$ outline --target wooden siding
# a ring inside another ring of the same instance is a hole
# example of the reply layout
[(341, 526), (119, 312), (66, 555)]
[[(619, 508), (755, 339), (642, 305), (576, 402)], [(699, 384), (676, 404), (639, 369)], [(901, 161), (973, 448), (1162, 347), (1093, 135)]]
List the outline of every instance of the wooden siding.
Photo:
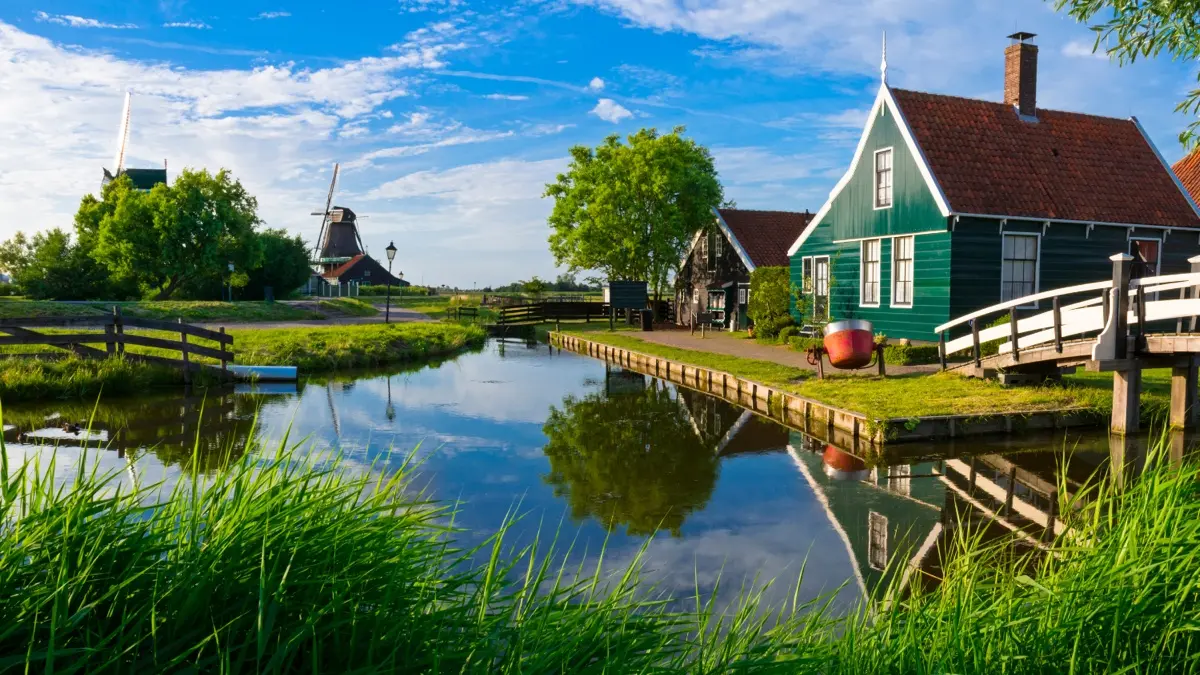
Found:
[[(1044, 229), (1042, 222), (1007, 220), (1003, 232), (1039, 234), (1040, 238), (1038, 289), (1042, 291), (1112, 278), (1111, 255), (1129, 251), (1129, 232), (1126, 228), (1096, 225), (1089, 234), (1086, 225), (1055, 223)], [(951, 272), (953, 280), (950, 302), (951, 318), (1001, 302), (1001, 260), (1002, 248), (1000, 220), (984, 218), (961, 218), (952, 233)], [(1189, 272), (1188, 258), (1200, 254), (1200, 232), (1175, 230), (1165, 238), (1161, 247), (1160, 274)], [(1133, 238), (1163, 239), (1164, 231), (1145, 228), (1132, 231)], [(1043, 309), (1049, 308), (1049, 303), (1043, 303)]]
[[(918, 168), (916, 160), (909, 151), (894, 118), (885, 106), (883, 115), (876, 118), (853, 176), (841, 191), (822, 221), (821, 226), (832, 225), (835, 232), (834, 239), (848, 239), (895, 234), (920, 232), (944, 228), (946, 222)], [(893, 204), (890, 208), (874, 209), (874, 158), (876, 150), (893, 147)]]
[[(675, 283), (676, 295), (676, 323), (680, 325), (688, 325), (696, 308), (692, 300), (693, 290), (699, 290), (699, 311), (704, 311), (708, 303), (708, 295), (707, 288), (715, 283), (723, 283), (734, 281), (741, 283), (749, 283), (749, 271), (728, 239), (720, 229), (714, 227), (711, 234), (706, 236), (707, 242), (701, 241), (694, 247), (676, 277)], [(717, 259), (714, 271), (709, 271), (706, 255), (712, 253), (708, 245), (714, 236), (723, 239), (721, 255)], [(726, 298), (727, 318), (732, 322), (737, 298), (735, 289), (731, 297)]]

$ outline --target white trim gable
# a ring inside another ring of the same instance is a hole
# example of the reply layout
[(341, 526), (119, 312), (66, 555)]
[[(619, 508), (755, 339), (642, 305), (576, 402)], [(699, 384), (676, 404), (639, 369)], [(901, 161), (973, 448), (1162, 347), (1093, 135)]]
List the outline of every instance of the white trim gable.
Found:
[(724, 220), (717, 208), (713, 207), (712, 210), (717, 220), (717, 224), (728, 240), (749, 272), (755, 271), (756, 267), (742, 246)]
[(702, 229), (696, 232), (690, 245), (679, 262), (678, 270), (682, 270), (682, 269), (694, 251), (700, 240), (700, 237), (706, 232)]
[(948, 218), (952, 213), (944, 193), (934, 177), (924, 153), (916, 143), (908, 123), (886, 83), (881, 85), (849, 168), (832, 190), (828, 199), (796, 241), (788, 250), (789, 258), (797, 252), (810, 235), (814, 232), (830, 209), (833, 202), (850, 181), (857, 169), (876, 120), (880, 117), (883, 106), (887, 106), (894, 118), (903, 139), (943, 216)]
[(1147, 144), (1151, 149), (1175, 184), (1187, 201), (1196, 215), (1200, 218), (1200, 210), (1191, 195), (1181, 182), (1171, 166), (1164, 158), (1136, 117), (1131, 116), (1129, 119), (1135, 126)]

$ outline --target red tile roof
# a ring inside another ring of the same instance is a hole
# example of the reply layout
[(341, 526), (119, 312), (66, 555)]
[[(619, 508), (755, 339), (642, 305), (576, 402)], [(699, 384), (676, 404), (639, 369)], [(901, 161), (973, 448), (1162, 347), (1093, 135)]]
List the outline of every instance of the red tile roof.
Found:
[(1200, 218), (1134, 121), (1039, 109), (1036, 122), (1022, 121), (1011, 106), (1000, 103), (897, 89), (891, 90), (953, 212), (1052, 219), (1153, 225), (1200, 227)]
[(337, 279), (349, 271), (361, 260), (365, 257), (365, 254), (357, 254), (348, 261), (336, 268), (322, 275), (325, 279)]
[(729, 209), (719, 209), (720, 216), (755, 267), (774, 266), (787, 266), (789, 262), (787, 252), (813, 218), (813, 214), (779, 211), (768, 211)]
[(1177, 162), (1172, 169), (1194, 200), (1200, 201), (1200, 148)]

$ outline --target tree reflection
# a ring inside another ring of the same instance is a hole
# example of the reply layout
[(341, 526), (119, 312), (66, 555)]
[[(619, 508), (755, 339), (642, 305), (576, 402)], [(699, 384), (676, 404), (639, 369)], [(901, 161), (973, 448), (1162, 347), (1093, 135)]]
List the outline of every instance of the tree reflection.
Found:
[(716, 483), (718, 464), (714, 445), (701, 440), (685, 406), (667, 388), (652, 387), (611, 397), (596, 392), (581, 399), (570, 395), (563, 400), (562, 409), (553, 408), (543, 429), (549, 441), (544, 448), (552, 469), (544, 479), (555, 488), (556, 496), (567, 496), (573, 519), (595, 518), (610, 531), (622, 524), (630, 535), (647, 535), (664, 528), (677, 537), (687, 516), (707, 504)]

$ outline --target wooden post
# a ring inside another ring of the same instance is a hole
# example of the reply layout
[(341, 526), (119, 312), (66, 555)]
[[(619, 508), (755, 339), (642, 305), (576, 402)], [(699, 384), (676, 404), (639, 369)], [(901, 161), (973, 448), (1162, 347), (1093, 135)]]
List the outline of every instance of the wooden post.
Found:
[[(222, 372), (227, 376), (228, 373), (227, 368), (227, 355), (226, 357), (227, 349), (226, 344), (223, 339), (220, 344), (220, 350), (222, 354), (221, 364)], [(223, 338), (226, 333), (225, 327), (223, 326), (218, 329)]]
[(1015, 307), (1009, 309), (1010, 323), (1010, 331), (1011, 353), (1014, 361), (1019, 361), (1018, 325), (1018, 321)]
[(109, 356), (116, 354), (115, 325), (115, 316), (109, 323), (105, 325), (106, 345), (106, 352)]
[(1190, 428), (1194, 425), (1197, 394), (1198, 358), (1194, 356), (1189, 356), (1185, 365), (1172, 367), (1170, 410), (1169, 419), (1169, 426), (1174, 429)]
[[(1190, 266), (1190, 271), (1193, 273), (1200, 273), (1200, 255), (1188, 259)], [(1197, 328), (1197, 316), (1192, 316), (1189, 321), (1189, 325), (1188, 326), (1189, 332), (1196, 332)], [(1200, 287), (1192, 287), (1191, 297), (1196, 297), (1199, 295)]]
[(113, 305), (114, 325), (117, 338), (117, 352), (123, 354), (125, 351), (125, 346), (123, 338), (123, 321), (120, 307)]
[[(876, 347), (878, 366), (878, 377), (886, 377), (885, 354), (885, 345), (879, 343)], [(944, 360), (943, 362), (943, 369), (944, 367)]]
[(184, 366), (184, 380), (185, 384), (190, 384), (191, 380), (190, 369), (190, 362), (189, 355), (187, 334), (182, 328), (183, 320), (181, 317), (176, 320), (181, 326), (180, 332), (181, 338), (181, 349), (182, 359)]
[(1135, 363), (1132, 367), (1127, 370), (1114, 372), (1113, 387), (1112, 416), (1110, 429), (1113, 434), (1123, 435), (1138, 432), (1140, 417), (1140, 383), (1141, 375), (1140, 364)]
[(1057, 353), (1062, 353), (1063, 349), (1062, 342), (1062, 322), (1060, 300), (1059, 296), (1055, 296), (1052, 301), (1053, 323), (1055, 348)]
[(1119, 253), (1109, 257), (1113, 264), (1113, 278), (1114, 304), (1110, 309), (1116, 330), (1115, 339), (1115, 359), (1127, 359), (1129, 355), (1128, 344), (1128, 316), (1129, 302), (1128, 293), (1133, 257), (1126, 253)]
[(973, 342), (973, 356), (975, 367), (977, 368), (981, 367), (981, 346), (979, 333), (978, 318), (970, 320)]
[(1017, 470), (1015, 466), (1010, 471), (1008, 475), (1008, 482), (1003, 510), (1003, 515), (1008, 516), (1012, 511), (1012, 507)]
[(1138, 320), (1138, 324), (1134, 349), (1136, 353), (1141, 353), (1146, 347), (1145, 337), (1146, 330), (1145, 326), (1146, 322), (1145, 306), (1146, 304), (1144, 286), (1140, 284), (1137, 289), (1136, 300), (1137, 307), (1136, 314)]
[(945, 331), (939, 332), (938, 351), (940, 369), (944, 371), (947, 367)]
[(610, 304), (609, 322), (610, 324), (609, 330), (611, 331), (614, 330), (616, 310), (616, 308)]

